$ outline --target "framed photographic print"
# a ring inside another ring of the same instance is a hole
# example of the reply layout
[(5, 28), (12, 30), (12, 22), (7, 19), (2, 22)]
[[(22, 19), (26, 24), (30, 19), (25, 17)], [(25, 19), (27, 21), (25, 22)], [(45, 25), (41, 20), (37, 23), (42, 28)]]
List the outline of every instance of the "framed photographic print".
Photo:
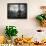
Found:
[(10, 19), (26, 19), (27, 17), (27, 3), (8, 3), (7, 10), (7, 18)]

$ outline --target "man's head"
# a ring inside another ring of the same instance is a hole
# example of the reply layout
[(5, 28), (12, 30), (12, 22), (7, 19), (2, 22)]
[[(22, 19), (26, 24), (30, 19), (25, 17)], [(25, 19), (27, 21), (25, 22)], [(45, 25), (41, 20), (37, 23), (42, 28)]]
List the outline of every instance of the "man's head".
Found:
[(40, 8), (45, 15), (46, 13), (46, 6), (41, 6)]

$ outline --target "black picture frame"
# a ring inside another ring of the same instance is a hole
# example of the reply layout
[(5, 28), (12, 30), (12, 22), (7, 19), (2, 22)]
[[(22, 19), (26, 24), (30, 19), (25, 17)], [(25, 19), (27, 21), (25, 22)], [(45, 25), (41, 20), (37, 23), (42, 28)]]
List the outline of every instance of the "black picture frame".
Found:
[(7, 18), (10, 19), (27, 19), (27, 3), (8, 3), (7, 8)]

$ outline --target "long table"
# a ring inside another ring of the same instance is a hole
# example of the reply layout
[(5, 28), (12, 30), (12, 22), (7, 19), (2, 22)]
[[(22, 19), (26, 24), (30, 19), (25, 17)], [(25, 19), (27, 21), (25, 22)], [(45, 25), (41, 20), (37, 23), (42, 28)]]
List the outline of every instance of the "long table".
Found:
[(37, 45), (33, 44), (29, 44), (25, 43), (21, 45), (18, 44), (14, 46), (46, 46), (46, 44)]

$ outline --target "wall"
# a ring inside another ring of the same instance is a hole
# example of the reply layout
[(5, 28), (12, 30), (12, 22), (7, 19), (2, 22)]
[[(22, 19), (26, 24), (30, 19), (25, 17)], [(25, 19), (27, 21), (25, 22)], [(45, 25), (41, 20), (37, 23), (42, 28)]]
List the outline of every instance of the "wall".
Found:
[[(46, 30), (45, 28), (40, 27), (36, 21), (35, 17), (36, 15), (41, 13), (40, 6), (46, 5), (46, 0), (0, 0), (0, 34), (2, 34), (3, 33), (4, 35), (4, 30), (6, 25), (15, 25), (17, 27), (18, 31), (19, 31), (18, 36), (21, 36), (23, 34), (25, 36), (31, 36), (31, 34), (35, 33), (36, 31), (36, 29), (42, 29)], [(22, 3), (27, 3), (28, 5), (27, 9), (28, 8), (27, 14), (28, 18), (26, 19), (21, 19), (23, 20), (19, 19), (7, 19), (7, 3), (19, 3), (17, 2)], [(32, 32), (33, 32), (34, 33), (32, 33)]]

